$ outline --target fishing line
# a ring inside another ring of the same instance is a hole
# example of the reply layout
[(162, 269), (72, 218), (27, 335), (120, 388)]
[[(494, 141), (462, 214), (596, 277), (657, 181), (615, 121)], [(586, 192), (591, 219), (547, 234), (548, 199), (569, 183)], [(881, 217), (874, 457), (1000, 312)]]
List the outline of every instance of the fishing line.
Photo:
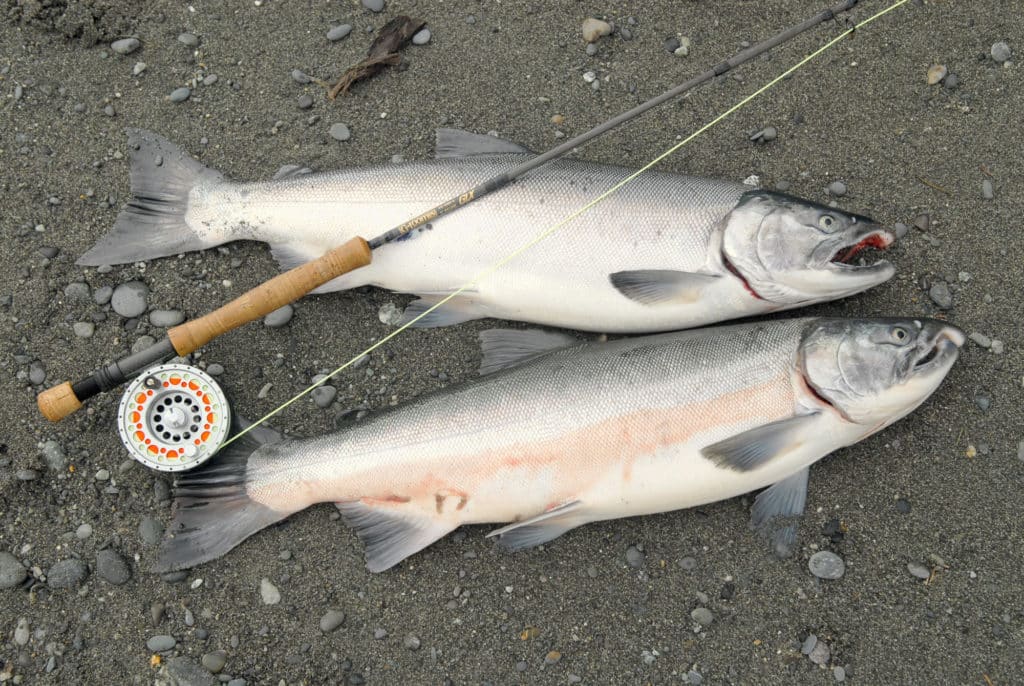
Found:
[(750, 102), (782, 81), (859, 29), (868, 25), (898, 8), (910, 0), (899, 0), (864, 20), (853, 25), (737, 103), (593, 199), (542, 231), (501, 259), (480, 271), (476, 275), (420, 314), (402, 325), (323, 377), (225, 441), (222, 446), (226, 446), (276, 415), (362, 358), (376, 350), (431, 313), (538, 244), (564, 226), (588, 211), (707, 131), (742, 108)]

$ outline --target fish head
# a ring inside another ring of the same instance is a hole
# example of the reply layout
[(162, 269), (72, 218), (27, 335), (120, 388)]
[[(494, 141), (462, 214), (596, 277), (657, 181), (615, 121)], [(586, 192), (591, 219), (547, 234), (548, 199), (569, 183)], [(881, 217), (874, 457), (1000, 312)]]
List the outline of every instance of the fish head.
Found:
[(805, 330), (801, 341), (798, 367), (811, 394), (821, 405), (835, 410), (847, 420), (868, 427), (871, 433), (898, 420), (918, 407), (940, 384), (956, 360), (966, 337), (959, 328), (935, 319), (889, 318), (865, 319), (821, 319), (812, 321)]
[(854, 258), (866, 248), (885, 249), (895, 241), (895, 234), (869, 218), (779, 193), (767, 191), (749, 191), (743, 195), (737, 205), (726, 218), (722, 240), (722, 256), (725, 266), (740, 279), (752, 294), (786, 308), (827, 301), (855, 294), (882, 283), (894, 275), (895, 267), (886, 260), (853, 263)]

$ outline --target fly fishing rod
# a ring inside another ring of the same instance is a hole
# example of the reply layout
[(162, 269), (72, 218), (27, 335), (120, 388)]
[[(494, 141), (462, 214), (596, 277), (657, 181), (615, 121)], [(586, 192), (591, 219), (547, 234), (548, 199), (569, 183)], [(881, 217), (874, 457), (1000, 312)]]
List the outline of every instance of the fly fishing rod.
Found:
[[(488, 180), (367, 241), (358, 236), (317, 258), (276, 276), (212, 312), (167, 330), (167, 337), (152, 346), (104, 366), (76, 383), (64, 382), (37, 395), (38, 408), (47, 419), (56, 422), (81, 408), (85, 400), (120, 386), (140, 372), (178, 356), (188, 355), (217, 337), (292, 302), (331, 280), (371, 263), (373, 250), (404, 236), (411, 231), (513, 183), (518, 178), (662, 104), (753, 59), (856, 6), (860, 0), (844, 0), (762, 42), (745, 49), (703, 73), (505, 172)], [(184, 445), (182, 455), (197, 456), (217, 450), (213, 440), (224, 422), (226, 403), (212, 379), (185, 365), (163, 365), (167, 369), (137, 379), (124, 401), (135, 398), (135, 404), (122, 402), (122, 438), (137, 436), (141, 450), (152, 452), (156, 437)]]

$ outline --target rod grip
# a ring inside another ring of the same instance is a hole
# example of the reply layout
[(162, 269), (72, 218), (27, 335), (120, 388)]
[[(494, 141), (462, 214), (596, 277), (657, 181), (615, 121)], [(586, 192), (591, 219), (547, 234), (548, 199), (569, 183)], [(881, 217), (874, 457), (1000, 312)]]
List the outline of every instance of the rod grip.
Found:
[(369, 264), (372, 259), (370, 247), (362, 237), (355, 237), (346, 243), (333, 249), (316, 259), (287, 271), (251, 290), (209, 314), (170, 329), (167, 335), (178, 355), (186, 355), (196, 350), (215, 338), (237, 327), (260, 318), (279, 308), (296, 300), (317, 287), (339, 276)]
[(57, 386), (52, 387), (40, 393), (37, 397), (37, 404), (42, 414), (51, 422), (59, 421), (82, 407), (82, 403), (76, 395), (70, 382), (65, 382)]

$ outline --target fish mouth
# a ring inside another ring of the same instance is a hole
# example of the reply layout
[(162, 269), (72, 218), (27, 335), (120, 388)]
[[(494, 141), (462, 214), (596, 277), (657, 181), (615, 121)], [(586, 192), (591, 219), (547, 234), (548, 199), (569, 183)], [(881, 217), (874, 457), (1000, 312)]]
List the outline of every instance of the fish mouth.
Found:
[(866, 251), (887, 249), (897, 240), (894, 233), (883, 227), (879, 227), (871, 231), (861, 234), (851, 241), (836, 247), (827, 263), (828, 268), (841, 272), (853, 272), (862, 273), (866, 271), (884, 271), (892, 268), (888, 261), (881, 259), (868, 263), (862, 255), (856, 264), (852, 261)]
[(938, 366), (944, 366), (947, 362), (951, 363), (957, 356), (966, 339), (964, 332), (955, 326), (949, 325), (943, 325), (931, 340), (923, 346), (921, 351), (913, 364), (913, 369), (918, 372), (925, 371)]

